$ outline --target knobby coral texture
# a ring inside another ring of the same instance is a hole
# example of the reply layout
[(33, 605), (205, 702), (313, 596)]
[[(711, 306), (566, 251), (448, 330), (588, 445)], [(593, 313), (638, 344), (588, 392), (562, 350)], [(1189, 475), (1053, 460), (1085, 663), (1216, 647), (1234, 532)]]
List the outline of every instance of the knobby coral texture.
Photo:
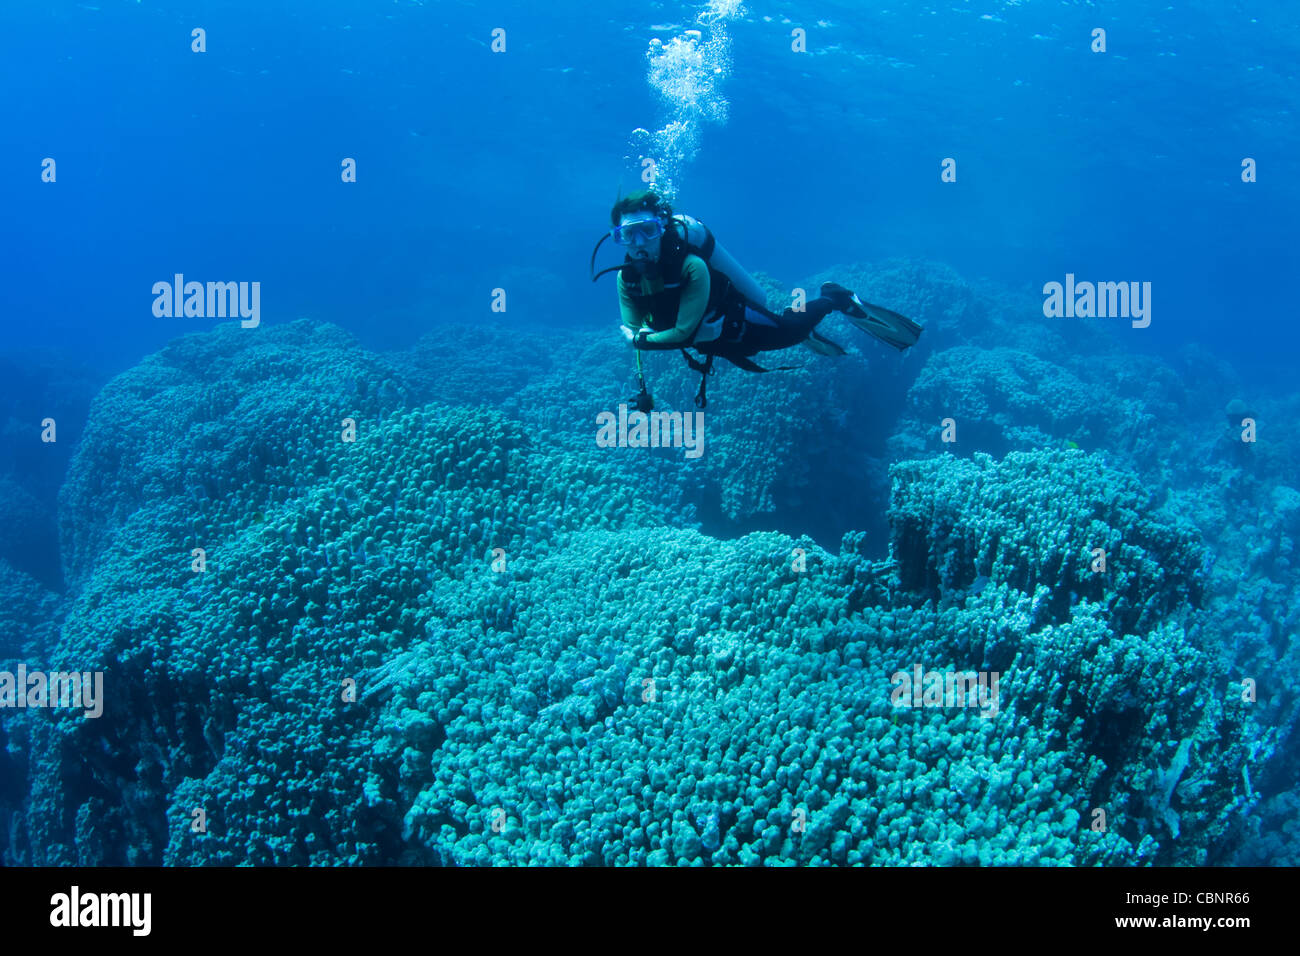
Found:
[[(1300, 502), (1283, 464), (1297, 449), (1242, 449), (1225, 431), (1222, 409), (1243, 387), (1204, 355), (1128, 377), (1110, 339), (1044, 329), (1005, 348), (1017, 301), (928, 264), (895, 262), (839, 270), (931, 323), (922, 351), (904, 361), (831, 319), (822, 330), (849, 350), (838, 360), (806, 353), (804, 368), (759, 377), (728, 369), (711, 380), (705, 456), (690, 462), (677, 449), (598, 448), (595, 417), (628, 393), (631, 358), (615, 335), (571, 333), (563, 347), (485, 332), (440, 334), (403, 353), (369, 353), (332, 325), (226, 326), (180, 339), (106, 385), (95, 400), (57, 505), (63, 582), (40, 580), (0, 553), (0, 670), (37, 656), (51, 669), (105, 672), (104, 715), (1, 710), (0, 848), (6, 863), (79, 864), (1154, 864), (1300, 862), (1294, 819), (1296, 701), (1275, 691), (1285, 670), (1296, 671), (1293, 552)], [(996, 708), (899, 705), (893, 677), (915, 671), (997, 673)], [(699, 378), (670, 353), (646, 362), (660, 407), (689, 411)], [(1208, 398), (1179, 438), (1165, 418), (1193, 367)], [(7, 494), (17, 536), (41, 520), (39, 500)], [(1195, 456), (1166, 467), (1155, 446), (1166, 437)], [(941, 419), (955, 419), (957, 442), (943, 442)], [(1260, 417), (1289, 413), (1257, 401)], [(1084, 397), (1106, 382), (1106, 402)]]

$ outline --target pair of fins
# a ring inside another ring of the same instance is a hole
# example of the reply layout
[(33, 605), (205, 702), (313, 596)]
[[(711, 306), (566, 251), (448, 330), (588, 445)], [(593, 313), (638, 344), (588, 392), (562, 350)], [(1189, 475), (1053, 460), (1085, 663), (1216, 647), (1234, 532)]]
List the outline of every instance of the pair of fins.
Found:
[[(822, 285), (821, 296), (831, 299), (836, 310), (843, 312), (856, 327), (898, 350), (903, 351), (916, 344), (923, 329), (920, 325), (900, 314), (876, 305), (864, 302), (853, 292), (837, 284), (828, 282)], [(822, 355), (837, 356), (845, 355), (847, 350), (813, 330), (805, 343), (814, 351)]]

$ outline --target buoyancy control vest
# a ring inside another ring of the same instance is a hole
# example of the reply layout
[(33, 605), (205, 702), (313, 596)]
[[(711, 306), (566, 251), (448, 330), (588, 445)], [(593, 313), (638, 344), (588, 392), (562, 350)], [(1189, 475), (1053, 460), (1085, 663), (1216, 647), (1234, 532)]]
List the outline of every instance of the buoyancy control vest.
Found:
[(653, 267), (645, 272), (627, 256), (622, 265), (594, 272), (595, 256), (605, 236), (598, 242), (592, 254), (593, 281), (606, 272), (618, 271), (627, 290), (651, 316), (651, 327), (655, 332), (675, 327), (680, 304), (684, 264), (687, 255), (696, 255), (704, 261), (709, 270), (710, 294), (701, 322), (688, 345), (713, 341), (721, 335), (726, 318), (742, 312), (745, 304), (766, 311), (766, 295), (762, 288), (717, 241), (708, 227), (694, 217), (678, 214), (671, 217), (663, 236), (660, 255)]

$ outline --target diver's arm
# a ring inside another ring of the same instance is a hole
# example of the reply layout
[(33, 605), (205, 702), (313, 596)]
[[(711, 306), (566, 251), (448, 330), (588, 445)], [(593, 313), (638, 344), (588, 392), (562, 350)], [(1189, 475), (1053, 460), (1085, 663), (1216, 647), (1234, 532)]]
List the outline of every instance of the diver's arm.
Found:
[(682, 288), (676, 325), (672, 328), (638, 337), (635, 347), (648, 350), (669, 350), (683, 347), (695, 334), (703, 317), (709, 299), (710, 283), (708, 267), (698, 256), (690, 255), (685, 260), (682, 271)]
[(617, 282), (621, 316), (623, 324), (634, 332), (648, 326), (650, 315), (649, 310), (642, 310), (637, 307), (632, 297), (628, 292), (620, 271), (617, 277)]

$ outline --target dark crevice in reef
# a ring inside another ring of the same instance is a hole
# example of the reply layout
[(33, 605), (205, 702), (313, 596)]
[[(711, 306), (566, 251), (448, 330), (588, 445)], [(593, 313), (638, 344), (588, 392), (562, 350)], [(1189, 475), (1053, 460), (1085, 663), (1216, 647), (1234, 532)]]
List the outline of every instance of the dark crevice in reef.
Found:
[(776, 510), (735, 519), (724, 514), (719, 493), (703, 497), (696, 507), (701, 532), (719, 540), (735, 540), (751, 533), (772, 532), (785, 534), (795, 539), (807, 538), (834, 555), (845, 534), (863, 532), (867, 540), (875, 544), (874, 557), (884, 557), (888, 538), (887, 499), (874, 500), (864, 497), (848, 496), (840, 503), (811, 502), (799, 499), (789, 501), (783, 496), (777, 495), (782, 504)]

